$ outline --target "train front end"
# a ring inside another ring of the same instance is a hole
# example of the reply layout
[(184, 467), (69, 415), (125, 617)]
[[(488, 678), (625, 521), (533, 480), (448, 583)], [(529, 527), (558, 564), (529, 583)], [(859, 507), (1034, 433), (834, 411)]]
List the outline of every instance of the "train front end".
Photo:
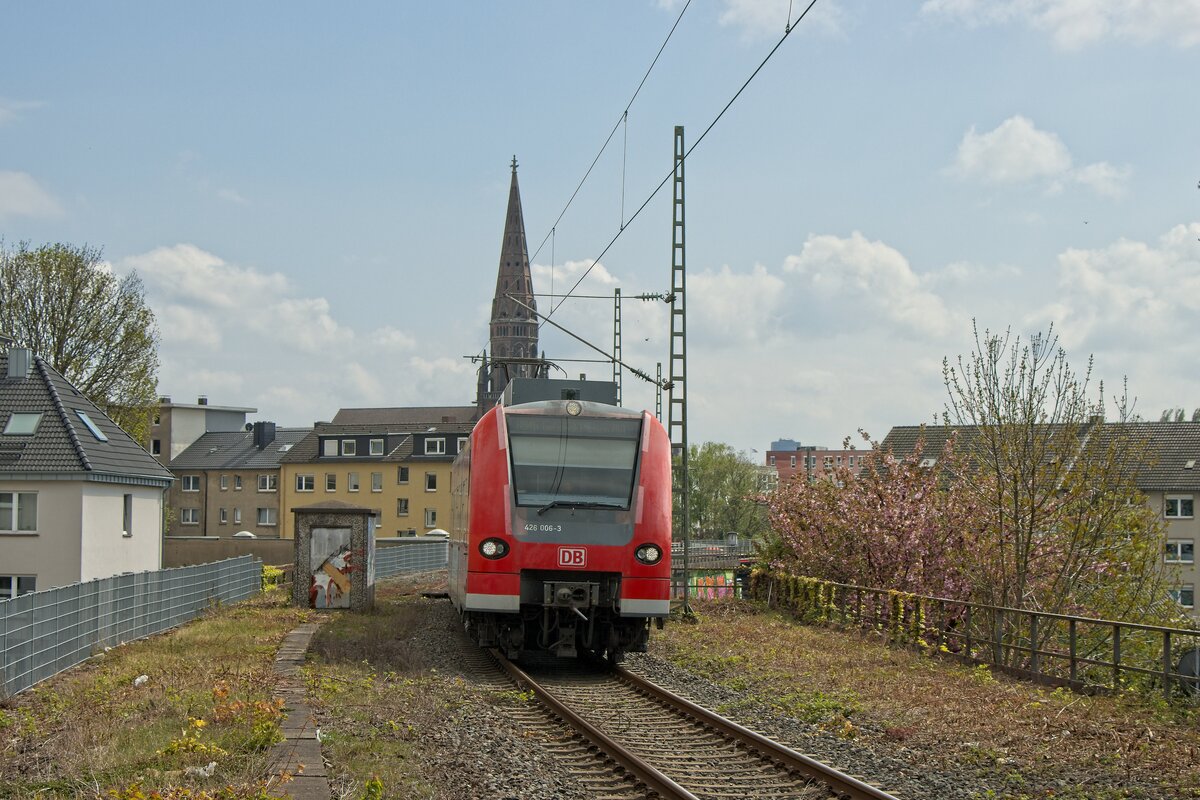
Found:
[(468, 447), (455, 466), (455, 508), (450, 570), (451, 596), (473, 638), (484, 646), (498, 646), (512, 658), (527, 650), (541, 650), (567, 657), (591, 652), (617, 661), (628, 651), (644, 651), (652, 619), (660, 625), (669, 612), (671, 516), (670, 444), (662, 424), (649, 413), (578, 400), (549, 400), (491, 409), (477, 424)]

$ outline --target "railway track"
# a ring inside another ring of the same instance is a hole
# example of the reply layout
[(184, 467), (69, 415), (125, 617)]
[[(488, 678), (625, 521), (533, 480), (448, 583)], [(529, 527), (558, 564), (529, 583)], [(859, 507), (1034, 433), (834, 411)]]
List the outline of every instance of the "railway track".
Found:
[[(559, 754), (578, 764), (580, 773), (592, 771), (586, 782), (596, 788), (598, 796), (613, 797), (653, 795), (670, 800), (718, 800), (847, 798), (851, 800), (897, 800), (892, 795), (794, 751), (692, 703), (625, 670), (581, 662), (534, 664), (526, 671), (505, 659), (498, 651), (490, 651), (497, 662), (520, 687), (534, 692), (551, 714), (574, 729), (588, 744), (562, 741)], [(609, 766), (609, 775), (595, 773), (596, 757)]]

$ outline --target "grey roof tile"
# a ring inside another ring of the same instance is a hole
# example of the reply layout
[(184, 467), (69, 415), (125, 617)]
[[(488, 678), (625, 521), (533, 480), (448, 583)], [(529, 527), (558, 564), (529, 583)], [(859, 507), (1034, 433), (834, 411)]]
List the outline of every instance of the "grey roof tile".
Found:
[(276, 438), (262, 449), (255, 446), (252, 431), (215, 432), (205, 433), (169, 464), (173, 471), (191, 469), (278, 469), (282, 457), (286, 454), (311, 432), (312, 428), (276, 428)]
[[(7, 378), (8, 353), (0, 353), (0, 431), (14, 412), (41, 412), (42, 417), (34, 434), (28, 436), (0, 435), (0, 476), (65, 473), (167, 482), (173, 479), (170, 473), (104, 413), (40, 357), (35, 355), (28, 376), (24, 378)], [(85, 412), (108, 441), (101, 441), (92, 434), (78, 413)]]

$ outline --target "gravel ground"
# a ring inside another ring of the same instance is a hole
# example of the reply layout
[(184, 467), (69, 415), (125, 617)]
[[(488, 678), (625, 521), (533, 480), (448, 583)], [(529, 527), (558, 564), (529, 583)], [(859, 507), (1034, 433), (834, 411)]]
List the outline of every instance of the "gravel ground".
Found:
[[(429, 771), (426, 776), (451, 800), (487, 797), (537, 800), (587, 798), (593, 795), (544, 749), (496, 703), (495, 691), (508, 688), (479, 663), (472, 646), (461, 632), (456, 614), (447, 601), (422, 601), (429, 608), (421, 626), (412, 633), (412, 646), (423, 654), (426, 669), (447, 677), (447, 691), (457, 693), (460, 704), (444, 726), (421, 733)], [(960, 773), (930, 772), (919, 754), (900, 745), (883, 746), (845, 739), (762, 707), (741, 712), (736, 721), (782, 742), (811, 757), (909, 800), (921, 798), (978, 798), (988, 789), (969, 769)], [(714, 708), (739, 699), (735, 693), (692, 675), (653, 655), (629, 655), (625, 666), (705, 707)]]

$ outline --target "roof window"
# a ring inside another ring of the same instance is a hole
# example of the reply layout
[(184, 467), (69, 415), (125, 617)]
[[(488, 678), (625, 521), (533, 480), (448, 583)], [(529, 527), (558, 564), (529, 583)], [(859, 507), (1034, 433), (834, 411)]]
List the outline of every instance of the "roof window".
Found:
[(1189, 470), (1194, 469), (1196, 463), (1196, 459), (1190, 459), (1186, 461), (1184, 468)]
[(90, 418), (88, 414), (82, 410), (75, 410), (78, 416), (96, 439), (101, 442), (107, 442), (108, 438), (99, 428), (94, 421)]
[(3, 430), (3, 434), (8, 435), (30, 435), (36, 432), (42, 416), (41, 412), (32, 413), (20, 412), (13, 412)]

